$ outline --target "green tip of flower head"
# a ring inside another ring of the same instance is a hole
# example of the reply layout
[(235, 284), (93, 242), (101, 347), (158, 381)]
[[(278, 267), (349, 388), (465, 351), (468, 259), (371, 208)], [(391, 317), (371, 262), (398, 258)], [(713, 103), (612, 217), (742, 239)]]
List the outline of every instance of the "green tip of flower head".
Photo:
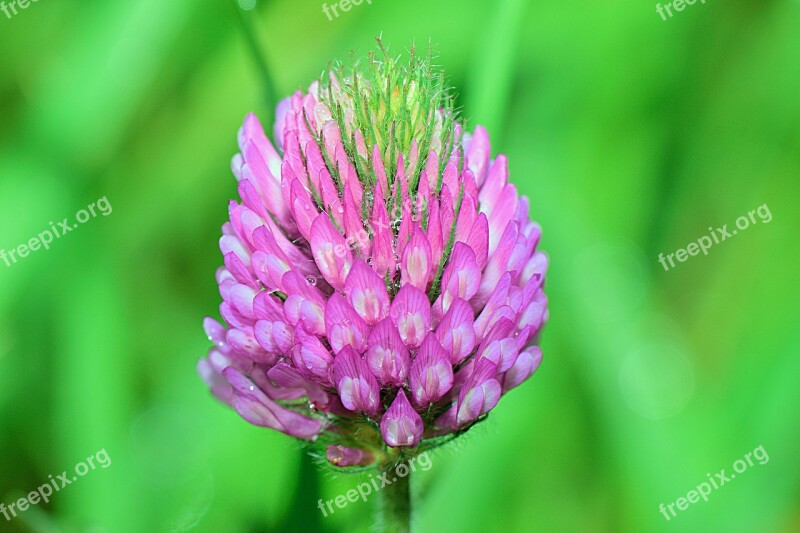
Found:
[(347, 67), (340, 63), (334, 64), (321, 78), (318, 97), (325, 105), (342, 133), (344, 146), (362, 181), (370, 181), (369, 164), (364, 164), (376, 146), (379, 151), (390, 181), (394, 178), (397, 162), (402, 157), (410, 187), (413, 191), (431, 150), (439, 158), (439, 173), (443, 171), (457, 140), (457, 115), (452, 88), (447, 84), (444, 71), (434, 67), (430, 45), (426, 57), (420, 57), (412, 44), (407, 61), (391, 56), (378, 37), (379, 50)]

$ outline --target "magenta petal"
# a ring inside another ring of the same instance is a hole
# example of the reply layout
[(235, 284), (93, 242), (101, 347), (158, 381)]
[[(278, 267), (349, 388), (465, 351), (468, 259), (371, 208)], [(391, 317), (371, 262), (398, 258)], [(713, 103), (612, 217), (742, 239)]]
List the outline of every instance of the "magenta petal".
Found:
[(225, 255), (224, 258), (225, 267), (239, 283), (243, 283), (255, 288), (257, 284), (253, 275), (245, 264), (232, 252)]
[(254, 337), (263, 349), (268, 352), (280, 352), (279, 348), (275, 342), (272, 334), (273, 324), (275, 323), (264, 320), (259, 320), (254, 327)]
[(258, 292), (248, 285), (238, 284), (231, 288), (230, 292), (231, 302), (238, 312), (249, 319), (255, 318), (253, 307), (253, 302)]
[(222, 346), (224, 343), (226, 335), (226, 331), (224, 327), (215, 320), (211, 318), (207, 317), (203, 323), (204, 328), (209, 340), (218, 346)]
[(226, 338), (226, 342), (236, 352), (256, 362), (267, 364), (274, 364), (277, 358), (275, 354), (268, 353), (259, 345), (252, 332), (244, 329), (239, 329), (233, 328), (228, 330)]
[(494, 377), (498, 367), (488, 359), (481, 359), (475, 366), (473, 373), (467, 380), (459, 393), (457, 417), (457, 423), (459, 427), (473, 420), (494, 408), (499, 401), (502, 391), (500, 385)]
[[(467, 242), (476, 219), (477, 215), (477, 201), (469, 195), (465, 194), (462, 199), (460, 209), (457, 215), (456, 221), (455, 236), (456, 242)], [(488, 229), (487, 232), (487, 242), (486, 246), (488, 251)]]
[(463, 401), (459, 403), (456, 422), (459, 427), (475, 419), (479, 416), (488, 412), (496, 406), (501, 396), (502, 392), (501, 387), (495, 379), (489, 379), (476, 386), (468, 391)]
[(437, 429), (436, 434), (442, 434), (454, 431), (454, 430), (458, 429), (457, 420), (457, 404), (455, 401), (448, 410), (436, 419), (435, 426)]
[(345, 238), (336, 229), (331, 222), (327, 214), (323, 213), (317, 216), (311, 227), (311, 235), (310, 244), (314, 259), (320, 271), (330, 285), (338, 290), (343, 290), (345, 280), (352, 264), (352, 252), (347, 246)]
[(537, 288), (540, 287), (544, 280), (544, 277), (548, 267), (549, 261), (547, 254), (540, 252), (535, 252), (530, 258), (524, 267), (521, 275), (520, 282), (523, 287), (530, 283), (536, 284)]
[(519, 320), (519, 327), (522, 328), (530, 326), (533, 332), (537, 332), (546, 318), (547, 308), (547, 299), (543, 292), (539, 291), (527, 307), (520, 313)]
[(423, 291), (427, 290), (427, 286), (433, 275), (435, 266), (433, 262), (433, 256), (431, 246), (427, 238), (421, 228), (417, 225), (415, 225), (411, 238), (406, 245), (402, 256), (401, 265), (401, 284), (410, 284)]
[(442, 277), (442, 311), (446, 313), (454, 298), (458, 298), (469, 301), (477, 292), (480, 285), (481, 273), (477, 263), (474, 251), (466, 243), (458, 242), (454, 245), (450, 259)]
[(285, 321), (285, 316), (283, 310), (283, 302), (278, 298), (266, 292), (260, 292), (255, 298), (253, 304), (253, 309), (256, 317), (260, 319), (272, 321)]
[(390, 304), (389, 296), (384, 281), (363, 260), (357, 259), (353, 264), (346, 281), (344, 290), (350, 304), (364, 321), (369, 325), (373, 325), (388, 315)]
[(425, 339), (412, 363), (409, 375), (409, 384), (411, 393), (416, 405), (420, 407), (424, 407), (442, 398), (451, 388), (453, 384), (453, 371), (449, 356), (436, 339), (435, 334), (430, 333)]
[(395, 265), (394, 251), (392, 245), (393, 233), (390, 226), (389, 214), (386, 206), (384, 203), (384, 195), (379, 187), (375, 193), (375, 203), (373, 209), (371, 222), (373, 235), (372, 260), (372, 266), (377, 274), (381, 277), (385, 276), (388, 271), (393, 273)]
[(509, 224), (513, 221), (513, 217), (518, 205), (518, 196), (516, 188), (513, 184), (505, 186), (497, 203), (493, 205), (493, 210), (491, 214), (487, 214), (489, 225), (489, 255), (494, 254), (501, 240), (501, 236)]
[(299, 231), (306, 240), (311, 241), (311, 229), (313, 221), (317, 218), (319, 212), (310, 197), (308, 192), (301, 184), (299, 179), (294, 179), (291, 184), (290, 189), (290, 207)]
[(487, 217), (484, 213), (480, 213), (476, 217), (466, 241), (465, 241), (475, 253), (476, 259), (479, 269), (483, 270), (488, 262), (489, 236), (489, 229)]
[(326, 449), (326, 458), (332, 464), (339, 467), (360, 466), (365, 466), (370, 464), (374, 461), (374, 457), (370, 452), (361, 449), (336, 445), (329, 445)]
[(452, 304), (440, 323), (436, 331), (439, 342), (449, 355), (452, 363), (456, 364), (462, 361), (473, 351), (476, 341), (473, 312), (471, 306), (465, 301), (459, 298), (455, 298)]
[(508, 296), (511, 283), (511, 277), (509, 273), (505, 273), (496, 284), (492, 293), (475, 322), (475, 331), (479, 338), (483, 338), (488, 329), (489, 324), (495, 313), (505, 302)]
[(442, 224), (440, 206), (438, 201), (431, 201), (428, 207), (429, 216), (428, 216), (427, 239), (430, 245), (432, 254), (432, 269), (433, 271), (431, 275), (435, 274), (435, 271), (442, 258), (445, 244), (442, 234)]
[(201, 359), (197, 365), (197, 371), (201, 378), (211, 390), (214, 396), (222, 402), (229, 403), (232, 397), (232, 388), (227, 380), (222, 376), (221, 371), (217, 371), (209, 359)]
[(302, 326), (307, 331), (316, 335), (321, 336), (326, 333), (324, 310), (321, 304), (307, 299), (302, 296), (295, 294), (289, 295), (284, 304), (284, 308), (288, 322), (293, 326)]
[(220, 238), (220, 249), (223, 255), (223, 256), (233, 252), (244, 265), (250, 264), (250, 253), (247, 248), (240, 239), (232, 235), (225, 235)]
[(519, 351), (516, 339), (512, 338), (505, 338), (505, 339), (493, 341), (480, 353), (478, 357), (490, 360), (497, 366), (497, 372), (504, 372), (513, 366), (517, 358)]
[(425, 293), (413, 285), (407, 284), (400, 288), (391, 306), (390, 313), (392, 321), (396, 326), (401, 337), (408, 347), (415, 348), (419, 346), (430, 330), (431, 320), (431, 312), (429, 300)]
[(366, 356), (368, 366), (381, 385), (402, 386), (408, 374), (410, 366), (410, 354), (402, 339), (389, 318), (378, 323), (370, 334), (368, 343), (369, 347)]
[(350, 346), (361, 354), (366, 348), (366, 344), (369, 328), (364, 321), (339, 293), (335, 293), (329, 298), (325, 312), (325, 329), (328, 340), (334, 353), (339, 353), (344, 346)]
[(410, 404), (403, 389), (400, 389), (394, 401), (383, 417), (380, 424), (383, 439), (390, 447), (415, 447), (420, 441), (424, 431), (423, 420)]
[(505, 374), (503, 382), (503, 391), (506, 392), (516, 387), (530, 377), (538, 368), (542, 359), (542, 350), (537, 346), (533, 346), (520, 353), (514, 364)]
[(302, 390), (304, 394), (309, 400), (315, 404), (315, 408), (323, 408), (328, 405), (329, 401), (328, 394), (316, 383), (306, 380), (298, 370), (291, 366), (285, 363), (279, 363), (270, 369), (266, 374), (278, 387), (290, 389), (297, 389)]
[(485, 179), (490, 157), (490, 143), (487, 130), (482, 126), (477, 126), (470, 140), (466, 155), (466, 162), (467, 166), (475, 176), (478, 187), (482, 185)]
[(505, 155), (500, 154), (491, 164), (486, 182), (480, 190), (478, 199), (481, 205), (486, 207), (482, 210), (487, 213), (487, 216), (495, 211), (500, 199), (502, 193), (508, 182), (508, 161)]
[(322, 424), (318, 421), (298, 414), (279, 405), (269, 398), (247, 378), (235, 369), (229, 367), (222, 373), (233, 387), (232, 405), (241, 416), (254, 425), (269, 427), (298, 438), (309, 440), (315, 440), (322, 428)]
[(375, 378), (362, 358), (348, 345), (339, 352), (334, 360), (333, 369), (334, 380), (342, 403), (349, 411), (362, 412), (372, 417), (378, 412), (380, 405), (380, 389)]
[(292, 350), (292, 360), (296, 368), (305, 376), (324, 385), (328, 385), (332, 384), (331, 377), (331, 367), (333, 363), (333, 357), (319, 340), (316, 336), (307, 333), (301, 328), (296, 331), (295, 339), (296, 343)]
[(494, 290), (499, 281), (505, 276), (510, 276), (510, 273), (506, 269), (508, 261), (518, 234), (518, 227), (517, 223), (512, 221), (506, 228), (501, 238), (495, 253), (491, 255), (487, 264), (484, 269), (479, 290), (474, 302), (480, 305), (486, 301), (489, 296)]

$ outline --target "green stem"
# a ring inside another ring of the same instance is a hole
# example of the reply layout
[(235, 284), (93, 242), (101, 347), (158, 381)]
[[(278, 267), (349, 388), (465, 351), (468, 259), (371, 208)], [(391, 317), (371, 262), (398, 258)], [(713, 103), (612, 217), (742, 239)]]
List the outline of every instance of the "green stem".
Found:
[(386, 485), (382, 490), (381, 518), (382, 532), (387, 533), (410, 533), (411, 508), (410, 485), (410, 470), (407, 463), (398, 464), (405, 466), (401, 469), (407, 475), (403, 476), (398, 475), (395, 467), (391, 468), (387, 477), (391, 484)]

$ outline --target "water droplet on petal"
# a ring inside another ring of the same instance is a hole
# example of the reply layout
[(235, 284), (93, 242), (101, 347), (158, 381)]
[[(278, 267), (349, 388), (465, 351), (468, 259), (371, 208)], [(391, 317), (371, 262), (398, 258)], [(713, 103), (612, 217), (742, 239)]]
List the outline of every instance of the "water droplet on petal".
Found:
[(256, 390), (255, 389), (255, 387), (251, 385), (250, 387), (249, 385), (249, 390), (252, 391)]
[(308, 276), (306, 279), (307, 283), (310, 285), (315, 286), (317, 282), (317, 280), (316, 278), (312, 276)]

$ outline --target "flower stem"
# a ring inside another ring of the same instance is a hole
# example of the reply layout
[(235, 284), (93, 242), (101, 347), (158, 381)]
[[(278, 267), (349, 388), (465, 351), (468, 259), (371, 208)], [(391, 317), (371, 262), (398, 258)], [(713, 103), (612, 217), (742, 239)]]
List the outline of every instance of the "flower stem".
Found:
[(398, 475), (395, 467), (391, 468), (386, 477), (391, 483), (385, 486), (382, 491), (381, 520), (383, 533), (410, 533), (411, 508), (410, 487), (410, 470), (407, 463), (398, 463), (405, 466), (405, 476)]

